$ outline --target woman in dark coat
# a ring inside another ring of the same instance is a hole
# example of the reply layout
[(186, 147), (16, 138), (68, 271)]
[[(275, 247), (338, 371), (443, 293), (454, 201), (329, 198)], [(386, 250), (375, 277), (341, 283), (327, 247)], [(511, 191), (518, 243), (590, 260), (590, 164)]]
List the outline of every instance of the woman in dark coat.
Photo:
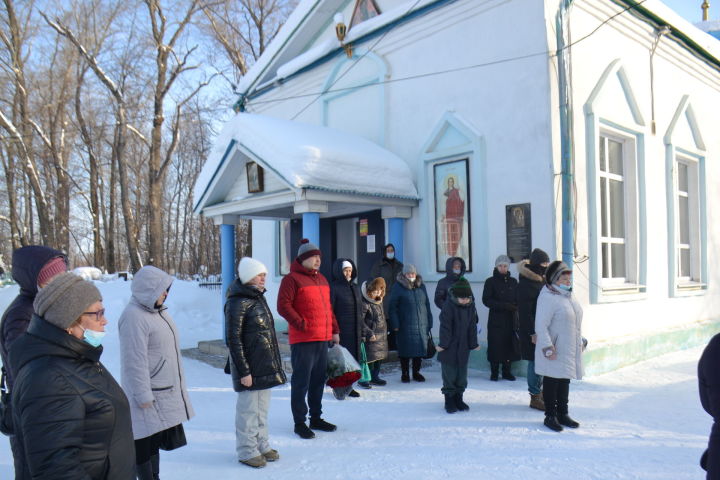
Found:
[(464, 276), (466, 272), (466, 265), (464, 260), (460, 257), (451, 257), (447, 259), (445, 268), (446, 276), (438, 281), (434, 296), (434, 304), (440, 309), (442, 309), (448, 294), (448, 290), (459, 278)]
[(384, 386), (387, 382), (379, 377), (380, 367), (382, 360), (386, 358), (388, 353), (387, 336), (387, 325), (384, 314), (382, 304), (385, 293), (385, 283), (381, 276), (369, 282), (363, 282), (361, 289), (363, 295), (364, 331), (363, 335), (365, 344), (367, 360), (371, 373), (371, 379), (369, 383), (373, 385)]
[(706, 480), (720, 480), (720, 368), (720, 334), (713, 337), (702, 353), (698, 366), (698, 372), (699, 392), (701, 403), (705, 411), (713, 417), (713, 423), (707, 449), (702, 455), (701, 466), (707, 471)]
[(549, 262), (549, 256), (542, 250), (537, 248), (532, 251), (529, 261), (525, 259), (518, 264), (519, 279), (518, 286), (518, 309), (520, 328), (521, 359), (528, 361), (527, 372), (527, 380), (530, 397), (530, 407), (544, 411), (545, 407), (541, 396), (542, 377), (535, 374), (534, 364), (536, 335), (535, 330), (535, 316), (537, 299), (545, 283), (544, 274)]
[(129, 404), (123, 390), (99, 359), (103, 350), (101, 344), (107, 322), (100, 293), (94, 285), (71, 273), (65, 273), (58, 276), (39, 292), (34, 301), (35, 313), (26, 332), (15, 341), (10, 350), (10, 364), (16, 374), (12, 400), (16, 436), (24, 444), (30, 479), (59, 479), (126, 480), (135, 478), (135, 456)]
[(482, 299), (484, 305), (490, 309), (487, 326), (488, 349), (487, 356), (491, 366), (491, 381), (497, 381), (500, 367), (502, 365), (502, 378), (513, 381), (517, 379), (511, 374), (511, 362), (519, 359), (519, 341), (516, 335), (517, 301), (517, 282), (509, 273), (510, 258), (505, 255), (500, 255), (496, 260), (493, 275), (485, 281)]
[(389, 305), (390, 315), (390, 326), (396, 334), (397, 347), (401, 365), (401, 380), (404, 384), (410, 381), (409, 371), (410, 359), (412, 359), (413, 380), (424, 383), (425, 379), (420, 373), (422, 359), (427, 353), (427, 344), (433, 322), (429, 300), (426, 289), (421, 277), (412, 264), (406, 264), (403, 268), (403, 274), (398, 275), (396, 283), (391, 292)]
[(257, 468), (264, 467), (268, 461), (275, 461), (279, 459), (279, 453), (269, 446), (267, 419), (270, 400), (270, 389), (287, 381), (282, 365), (272, 313), (264, 297), (267, 269), (261, 262), (245, 256), (240, 262), (238, 268), (239, 278), (233, 282), (228, 290), (225, 306), (226, 340), (230, 355), (228, 361), (234, 389), (238, 394), (236, 409), (236, 449), (239, 461), (249, 466)]
[[(382, 256), (373, 266), (370, 273), (370, 279), (381, 277), (384, 279), (386, 287), (386, 294), (383, 300), (383, 307), (386, 321), (389, 320), (389, 299), (392, 288), (396, 281), (398, 275), (402, 274), (403, 268), (403, 264), (395, 255), (395, 247), (392, 243), (388, 243), (383, 247)], [(388, 333), (388, 346), (389, 350), (396, 350), (395, 334), (390, 330)]]
[[(333, 279), (330, 285), (330, 297), (332, 309), (337, 321), (340, 332), (340, 344), (348, 350), (356, 360), (360, 361), (360, 345), (363, 333), (363, 307), (362, 296), (359, 288), (355, 281), (357, 277), (357, 270), (353, 261), (345, 258), (339, 258), (334, 262), (332, 272)], [(357, 382), (361, 387), (369, 389), (371, 385), (367, 382)], [(360, 397), (354, 389), (349, 395), (353, 397)]]

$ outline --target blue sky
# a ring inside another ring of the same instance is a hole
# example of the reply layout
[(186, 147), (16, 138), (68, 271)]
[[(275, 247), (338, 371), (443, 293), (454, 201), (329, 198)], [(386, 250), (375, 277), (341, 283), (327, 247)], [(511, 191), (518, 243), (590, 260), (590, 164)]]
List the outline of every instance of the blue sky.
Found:
[[(702, 11), (700, 7), (703, 2), (700, 0), (660, 0), (664, 3), (692, 23), (696, 23), (702, 19)], [(710, 19), (720, 19), (720, 2), (711, 2), (710, 15)]]

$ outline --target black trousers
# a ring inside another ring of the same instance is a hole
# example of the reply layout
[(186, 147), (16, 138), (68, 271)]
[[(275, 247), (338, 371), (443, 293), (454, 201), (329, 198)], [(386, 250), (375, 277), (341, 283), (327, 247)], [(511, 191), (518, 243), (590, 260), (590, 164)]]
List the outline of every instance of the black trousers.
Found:
[(311, 419), (320, 419), (322, 412), (322, 399), (326, 377), (328, 341), (316, 341), (291, 344), (291, 360), (293, 371), (291, 378), (291, 407), (294, 423), (305, 423), (308, 411)]
[(543, 399), (545, 406), (545, 416), (551, 416), (564, 415), (568, 414), (569, 389), (570, 379), (561, 379), (545, 376), (543, 387)]
[[(410, 363), (411, 357), (399, 357), (402, 372), (409, 372)], [(422, 362), (422, 357), (412, 357), (412, 369), (413, 373), (419, 372), (421, 368)]]

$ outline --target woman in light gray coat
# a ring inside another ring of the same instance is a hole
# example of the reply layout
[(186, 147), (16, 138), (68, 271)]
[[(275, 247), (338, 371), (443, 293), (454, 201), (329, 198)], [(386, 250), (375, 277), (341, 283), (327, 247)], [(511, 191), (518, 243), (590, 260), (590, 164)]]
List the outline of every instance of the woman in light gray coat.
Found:
[(546, 283), (538, 297), (535, 319), (535, 331), (537, 335), (535, 354), (535, 372), (544, 376), (543, 398), (545, 405), (545, 426), (555, 431), (562, 431), (564, 426), (571, 428), (578, 428), (580, 424), (568, 416), (568, 403), (570, 379), (581, 379), (583, 374), (582, 355), (584, 343), (581, 333), (583, 310), (572, 295), (571, 288), (571, 270), (562, 261), (555, 261), (549, 265), (546, 271)]
[(190, 419), (194, 414), (187, 391), (181, 360), (177, 329), (164, 304), (173, 280), (168, 274), (153, 266), (145, 266), (136, 273), (131, 286), (132, 297), (119, 319), (122, 386), (130, 402), (133, 433), (135, 441), (137, 478), (141, 480), (159, 478), (159, 449), (171, 450), (186, 444), (182, 422)]

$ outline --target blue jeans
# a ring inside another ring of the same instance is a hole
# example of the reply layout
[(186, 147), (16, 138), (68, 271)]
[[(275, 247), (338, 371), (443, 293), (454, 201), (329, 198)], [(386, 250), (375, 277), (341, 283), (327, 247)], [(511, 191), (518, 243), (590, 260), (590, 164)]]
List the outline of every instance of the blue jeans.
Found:
[(528, 390), (530, 394), (535, 395), (540, 394), (542, 389), (543, 380), (543, 376), (536, 374), (534, 369), (535, 361), (528, 361), (527, 368), (527, 378)]

